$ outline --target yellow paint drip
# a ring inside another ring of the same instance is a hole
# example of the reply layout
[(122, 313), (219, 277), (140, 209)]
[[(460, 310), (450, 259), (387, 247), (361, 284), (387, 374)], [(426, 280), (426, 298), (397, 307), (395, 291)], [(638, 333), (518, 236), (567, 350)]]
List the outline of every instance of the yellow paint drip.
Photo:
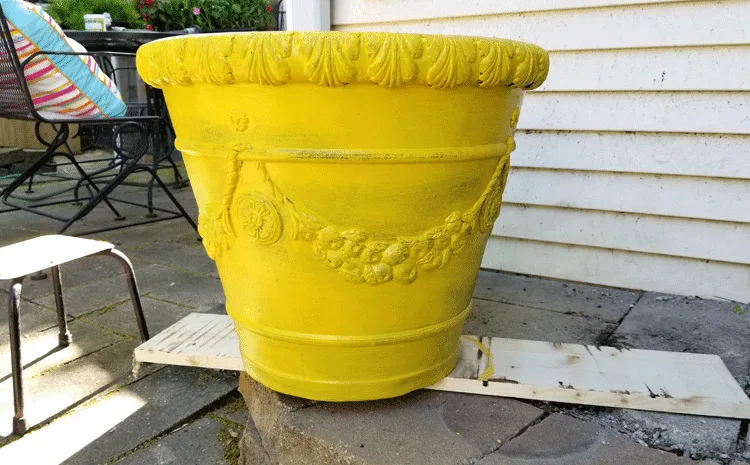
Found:
[(479, 340), (473, 337), (467, 336), (463, 336), (466, 338), (476, 346), (482, 353), (487, 361), (487, 365), (482, 373), (478, 375), (478, 380), (484, 382), (490, 380), (494, 374), (493, 356), (489, 348)]

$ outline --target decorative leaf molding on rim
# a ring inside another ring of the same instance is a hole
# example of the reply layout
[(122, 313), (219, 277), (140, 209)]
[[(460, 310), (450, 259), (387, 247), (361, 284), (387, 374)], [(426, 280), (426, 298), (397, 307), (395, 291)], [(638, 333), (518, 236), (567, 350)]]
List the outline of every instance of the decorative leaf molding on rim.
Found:
[(275, 38), (261, 34), (239, 35), (232, 38), (234, 46), (228, 52), (226, 56), (233, 69), (234, 82), (244, 82), (257, 83), (263, 85), (282, 85), (290, 80), (290, 68), (285, 60), (291, 56), (292, 48), (292, 36), (286, 36)]
[(435, 88), (454, 88), (468, 82), (471, 77), (472, 69), (476, 54), (476, 42), (454, 37), (433, 36), (429, 41), (428, 50), (429, 59), (433, 63), (429, 68), (426, 75), (427, 84)]
[(370, 62), (367, 71), (370, 80), (384, 87), (397, 87), (414, 80), (419, 72), (415, 59), (422, 58), (423, 45), (419, 37), (411, 35), (397, 35), (382, 33), (367, 34), (363, 37)]
[(342, 33), (329, 33), (317, 32), (297, 36), (300, 49), (305, 58), (304, 72), (310, 81), (316, 84), (331, 87), (343, 86), (355, 81), (357, 71), (355, 62), (359, 54), (359, 36)]
[(503, 39), (387, 33), (307, 32), (252, 32), (248, 33), (191, 35), (160, 40), (141, 46), (137, 56), (137, 67), (144, 80), (154, 87), (203, 83), (226, 85), (249, 82), (264, 85), (282, 85), (288, 82), (304, 82), (331, 87), (353, 84), (374, 84), (389, 88), (411, 85), (421, 85), (441, 89), (450, 89), (461, 86), (535, 88), (541, 85), (548, 74), (549, 60), (547, 52), (534, 45)]
[(455, 254), (459, 254), (476, 234), (488, 234), (500, 212), (502, 196), (510, 168), (510, 154), (516, 147), (512, 136), (506, 142), (506, 151), (499, 159), (492, 176), (479, 199), (465, 212), (455, 211), (448, 215), (441, 224), (413, 237), (398, 237), (388, 240), (375, 240), (372, 233), (356, 228), (340, 231), (324, 223), (313, 215), (303, 211), (278, 188), (269, 175), (264, 161), (257, 161), (257, 167), (276, 202), (259, 192), (244, 193), (237, 202), (236, 211), (237, 218), (230, 219), (230, 211), (238, 181), (240, 150), (234, 151), (230, 160), (232, 164), (221, 204), (217, 206), (209, 206), (209, 211), (199, 216), (199, 231), (204, 238), (204, 244), (209, 255), (214, 259), (231, 246), (236, 234), (231, 221), (240, 225), (248, 238), (260, 244), (270, 245), (279, 239), (284, 228), (277, 208), (285, 209), (291, 222), (291, 238), (311, 242), (313, 252), (329, 268), (336, 271), (351, 283), (383, 284), (390, 281), (408, 284), (415, 280), (419, 273), (444, 268)]

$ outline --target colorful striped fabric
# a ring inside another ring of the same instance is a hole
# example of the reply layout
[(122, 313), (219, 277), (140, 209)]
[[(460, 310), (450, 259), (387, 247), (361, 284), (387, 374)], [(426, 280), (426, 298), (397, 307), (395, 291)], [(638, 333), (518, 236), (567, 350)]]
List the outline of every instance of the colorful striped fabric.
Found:
[[(35, 56), (24, 68), (24, 73), (34, 106), (41, 116), (50, 119), (86, 119), (123, 116), (127, 108), (114, 82), (102, 71), (92, 56), (49, 55)], [(55, 21), (38, 6), (21, 0), (0, 0), (18, 57), (21, 62), (38, 51), (86, 52), (85, 48), (65, 35)]]

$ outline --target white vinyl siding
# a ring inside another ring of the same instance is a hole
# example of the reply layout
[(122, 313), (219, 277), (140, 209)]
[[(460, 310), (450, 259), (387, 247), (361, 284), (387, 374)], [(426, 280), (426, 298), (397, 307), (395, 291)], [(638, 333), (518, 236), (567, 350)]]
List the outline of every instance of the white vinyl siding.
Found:
[(621, 287), (750, 301), (750, 20), (750, 0), (704, 1), (664, 0), (403, 0), (332, 0), (332, 21), (334, 30), (411, 32), (505, 37), (535, 43), (550, 51), (550, 75), (543, 87), (528, 93), (523, 106), (503, 211), (495, 227), (482, 264), (487, 268)]

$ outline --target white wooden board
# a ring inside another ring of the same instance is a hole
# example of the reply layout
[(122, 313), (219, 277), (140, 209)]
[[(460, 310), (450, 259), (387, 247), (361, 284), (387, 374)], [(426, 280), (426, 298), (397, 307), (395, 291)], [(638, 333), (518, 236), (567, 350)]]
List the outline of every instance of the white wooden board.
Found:
[[(428, 389), (571, 403), (750, 419), (750, 401), (718, 356), (638, 350), (621, 350), (613, 348), (495, 338), (479, 338), (464, 336), (460, 361), (449, 377)], [(192, 313), (135, 349), (136, 361), (240, 371), (244, 369), (233, 324), (228, 316)], [(477, 380), (479, 374), (492, 372), (487, 383)], [(483, 344), (482, 351), (469, 339), (475, 339)]]
[[(718, 356), (643, 350), (621, 350), (616, 348), (497, 338), (480, 338), (491, 355), (490, 359), (464, 336), (464, 357), (451, 375), (430, 389), (558, 402), (737, 418), (750, 418), (750, 401)], [(485, 370), (489, 362), (492, 366), (492, 375), (486, 384), (476, 380), (477, 375)]]
[(142, 362), (221, 369), (239, 371), (244, 370), (233, 321), (226, 315), (220, 315), (197, 313), (192, 313), (153, 337), (135, 349), (134, 354), (136, 362)]

